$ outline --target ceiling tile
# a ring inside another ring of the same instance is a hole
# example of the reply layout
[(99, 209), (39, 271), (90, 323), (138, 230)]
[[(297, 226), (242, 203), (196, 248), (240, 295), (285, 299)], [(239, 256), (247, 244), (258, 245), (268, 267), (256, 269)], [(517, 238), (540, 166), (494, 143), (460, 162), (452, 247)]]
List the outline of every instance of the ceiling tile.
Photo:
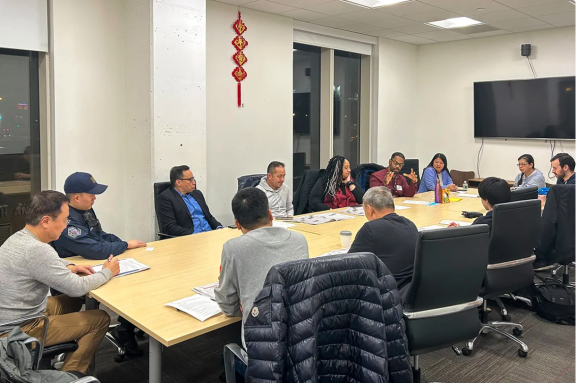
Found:
[(373, 10), (362, 10), (362, 11), (344, 14), (339, 16), (341, 18), (353, 21), (360, 22), (370, 22), (377, 21), (392, 17), (392, 15), (387, 14)]
[(558, 27), (569, 26), (575, 25), (575, 12), (566, 12), (568, 13), (556, 14), (554, 15), (538, 16), (538, 19), (544, 21), (549, 24), (551, 24)]
[(248, 3), (258, 1), (256, 0), (217, 0), (217, 2), (218, 2), (235, 5), (243, 5)]
[(304, 8), (304, 7), (316, 5), (333, 1), (335, 0), (268, 0), (273, 2), (282, 4), (287, 5), (298, 8)]
[(521, 27), (517, 27), (509, 28), (507, 29), (513, 32), (525, 32), (534, 31), (538, 30), (555, 28), (555, 27), (549, 24), (543, 24), (541, 25), (533, 26)]
[(512, 32), (504, 30), (495, 30), (497, 31), (484, 32), (472, 34), (467, 35), (469, 36), (474, 37), (486, 37), (500, 35), (507, 34), (511, 34)]
[(436, 27), (430, 26), (426, 24), (420, 23), (421, 24), (417, 24), (406, 26), (394, 28), (392, 28), (396, 31), (408, 34), (415, 34), (420, 33), (437, 31), (439, 29)]
[(319, 19), (324, 18), (327, 16), (324, 14), (318, 13), (303, 9), (296, 9), (291, 11), (285, 12), (284, 11), (281, 15), (291, 17), (297, 20), (304, 21), (313, 21)]
[(468, 35), (471, 34), (494, 31), (494, 30), (498, 30), (498, 29), (490, 25), (485, 24), (481, 24), (479, 25), (475, 25), (467, 27), (458, 28), (456, 31), (460, 33)]
[(425, 12), (436, 10), (436, 8), (427, 4), (420, 2), (413, 1), (413, 2), (400, 3), (398, 4), (382, 7), (376, 8), (377, 11), (398, 16), (402, 16), (410, 14), (420, 13)]
[(502, 4), (516, 9), (522, 7), (526, 7), (535, 5), (550, 4), (554, 3), (567, 2), (567, 0), (495, 0), (498, 2)]
[(575, 6), (567, 1), (566, 2), (549, 4), (527, 7), (517, 9), (522, 12), (531, 16), (537, 16), (557, 14), (575, 11)]
[(354, 5), (337, 0), (338, 1), (333, 1), (316, 5), (306, 6), (303, 8), (310, 10), (322, 13), (333, 16), (349, 13), (357, 12), (362, 10), (366, 10), (366, 8)]
[(435, 43), (436, 41), (428, 39), (413, 35), (404, 35), (406, 36), (391, 37), (391, 39), (405, 42), (418, 45), (426, 44)]
[(417, 36), (429, 39), (436, 40), (453, 37), (456, 38), (465, 35), (463, 35), (459, 33), (448, 30), (442, 29), (434, 31), (416, 34)]
[(384, 29), (382, 30), (374, 31), (370, 32), (370, 35), (388, 38), (392, 37), (403, 36), (406, 34), (390, 29)]
[(526, 14), (520, 12), (515, 10), (509, 10), (505, 11), (501, 11), (476, 15), (473, 19), (486, 23), (490, 23), (517, 19), (526, 18)]
[(325, 17), (325, 18), (314, 20), (314, 24), (315, 24), (336, 28), (338, 28), (342, 26), (350, 23), (350, 21), (334, 17)]
[(264, 0), (259, 0), (254, 2), (243, 5), (244, 7), (254, 9), (260, 11), (271, 13), (278, 13), (285, 12), (296, 9), (296, 8), (285, 5)]
[(379, 28), (379, 27), (372, 25), (364, 23), (350, 23), (352, 24), (347, 24), (340, 27), (338, 28), (341, 29), (360, 33), (364, 33), (376, 30), (380, 29)]
[(417, 21), (422, 22), (426, 22), (437, 21), (461, 16), (457, 14), (445, 10), (439, 9), (435, 10), (416, 14), (407, 15), (404, 17)]
[(382, 29), (386, 29), (399, 27), (418, 24), (418, 22), (397, 16), (390, 16), (390, 17), (380, 21), (376, 21), (370, 22), (370, 24), (378, 26)]
[[(458, 1), (450, 0), (446, 0), (437, 5), (440, 8), (460, 14), (466, 16), (470, 14), (477, 14), (480, 12), (486, 12), (484, 13), (509, 10), (510, 8), (495, 1), (491, 0), (462, 0)], [(483, 10), (479, 12), (478, 8), (483, 8)]]
[(538, 19), (533, 18), (525, 18), (519, 19), (497, 22), (491, 23), (495, 27), (512, 31), (514, 30), (510, 28), (528, 27), (541, 25), (546, 23)]

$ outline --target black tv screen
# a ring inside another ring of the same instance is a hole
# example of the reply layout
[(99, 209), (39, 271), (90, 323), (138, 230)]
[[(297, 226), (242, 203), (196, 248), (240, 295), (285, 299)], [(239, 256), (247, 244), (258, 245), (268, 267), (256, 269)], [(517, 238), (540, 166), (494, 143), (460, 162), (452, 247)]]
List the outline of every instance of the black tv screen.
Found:
[(575, 139), (575, 76), (565, 77), (485, 82), (474, 82), (474, 136), (478, 138), (512, 138), (535, 139)]

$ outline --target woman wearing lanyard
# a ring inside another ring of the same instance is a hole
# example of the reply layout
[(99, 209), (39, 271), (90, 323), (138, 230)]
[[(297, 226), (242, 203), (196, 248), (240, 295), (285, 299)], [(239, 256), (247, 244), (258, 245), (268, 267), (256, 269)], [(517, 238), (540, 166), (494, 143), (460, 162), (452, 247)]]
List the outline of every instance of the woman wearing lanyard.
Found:
[(457, 191), (457, 186), (453, 182), (449, 174), (446, 156), (441, 153), (437, 153), (423, 171), (422, 180), (418, 193), (421, 193), (435, 190), (437, 180), (440, 180), (440, 184), (443, 189), (446, 188), (452, 191)]
[(514, 188), (524, 188), (528, 187), (535, 186), (539, 189), (547, 187), (543, 173), (539, 170), (535, 169), (534, 162), (534, 158), (529, 154), (522, 154), (518, 159), (518, 163), (517, 165), (520, 171), (520, 172), (516, 177), (514, 183)]

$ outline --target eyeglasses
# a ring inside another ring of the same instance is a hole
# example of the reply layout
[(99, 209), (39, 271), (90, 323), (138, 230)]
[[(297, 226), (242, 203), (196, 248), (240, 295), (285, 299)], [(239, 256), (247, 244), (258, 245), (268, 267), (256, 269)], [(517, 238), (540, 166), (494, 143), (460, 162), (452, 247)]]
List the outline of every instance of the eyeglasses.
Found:
[(400, 163), (394, 160), (391, 160), (394, 165), (397, 166), (403, 167), (404, 165), (404, 163)]
[(184, 179), (180, 179), (178, 180), (187, 181), (193, 182), (195, 181), (195, 177), (191, 177), (191, 178)]
[(519, 167), (528, 166), (528, 164), (524, 163), (518, 163), (517, 166)]
[[(65, 225), (68, 226), (68, 225), (71, 221), (72, 220), (68, 219), (65, 221)], [(54, 220), (55, 220), (59, 217), (55, 216), (51, 216), (53, 215), (49, 216)]]

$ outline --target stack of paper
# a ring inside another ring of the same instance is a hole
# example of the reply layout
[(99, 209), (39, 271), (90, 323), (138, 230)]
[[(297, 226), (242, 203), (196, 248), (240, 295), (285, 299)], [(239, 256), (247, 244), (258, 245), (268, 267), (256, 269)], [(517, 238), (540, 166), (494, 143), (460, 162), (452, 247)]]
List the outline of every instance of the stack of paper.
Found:
[(208, 296), (211, 300), (215, 300), (215, 296), (214, 289), (219, 286), (219, 282), (215, 282), (210, 284), (193, 288), (193, 291), (201, 295)]
[(458, 197), (476, 198), (480, 197), (479, 196), (478, 194), (472, 194), (462, 193), (458, 192)]
[(472, 222), (460, 221), (446, 220), (444, 220), (439, 223), (443, 225), (448, 225), (453, 222), (461, 226), (468, 226), (472, 225)]
[(292, 227), (297, 225), (281, 221), (275, 220), (272, 221), (273, 227), (278, 227), (287, 228)]
[(217, 303), (205, 296), (198, 294), (166, 304), (166, 306), (174, 307), (178, 310), (188, 314), (201, 321), (202, 322), (211, 317), (220, 313), (221, 311)]
[(434, 225), (429, 225), (431, 226), (427, 226), (418, 228), (418, 231), (423, 231), (439, 229), (445, 229), (445, 227), (444, 226)]
[[(127, 258), (125, 259), (119, 260), (120, 270), (119, 274), (115, 277), (119, 277), (135, 273), (149, 269), (150, 267), (139, 262), (131, 258)], [(93, 266), (94, 272), (102, 271), (103, 265), (99, 265)]]
[(410, 209), (411, 207), (404, 206), (400, 205), (396, 205), (395, 208), (395, 210), (401, 210)]
[(342, 214), (332, 213), (326, 213), (324, 214), (308, 215), (296, 217), (292, 220), (295, 222), (316, 225), (336, 221), (351, 219), (355, 219), (356, 218), (351, 216)]
[(362, 206), (357, 206), (359, 207), (349, 207), (342, 211), (343, 213), (361, 216), (363, 216), (365, 215), (364, 210)]
[(405, 200), (401, 202), (405, 204), (423, 205), (433, 205), (436, 203), (432, 202), (423, 201), (409, 200)]

